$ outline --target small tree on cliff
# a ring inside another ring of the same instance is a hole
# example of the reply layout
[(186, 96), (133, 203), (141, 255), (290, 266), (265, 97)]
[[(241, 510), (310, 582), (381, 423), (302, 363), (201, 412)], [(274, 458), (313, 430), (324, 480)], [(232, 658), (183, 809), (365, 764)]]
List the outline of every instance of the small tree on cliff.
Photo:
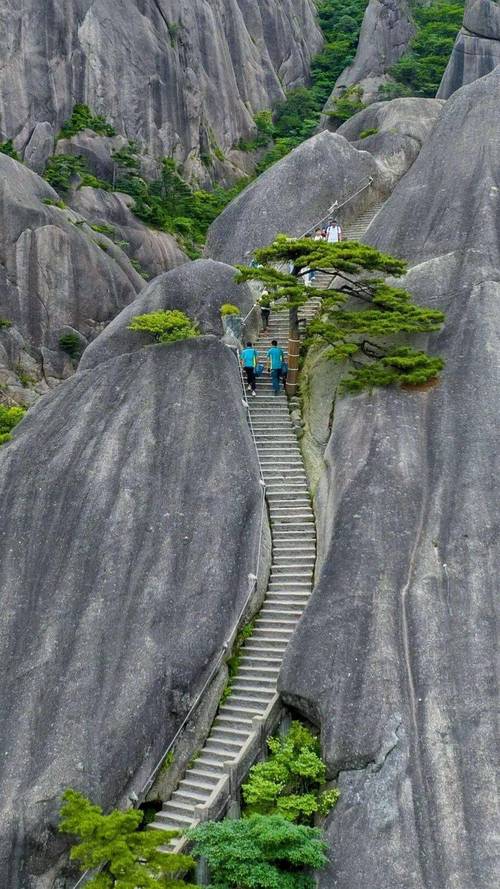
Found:
[(78, 863), (83, 871), (90, 869), (101, 869), (86, 885), (90, 889), (171, 889), (197, 889), (181, 880), (179, 874), (193, 869), (195, 862), (190, 856), (163, 853), (157, 848), (170, 840), (177, 832), (143, 831), (139, 829), (143, 820), (143, 813), (135, 808), (126, 812), (115, 810), (108, 815), (104, 815), (101, 808), (76, 791), (69, 789), (64, 793), (59, 828), (61, 832), (72, 834), (78, 838), (78, 843), (71, 848), (70, 858)]
[[(259, 280), (282, 308), (290, 310), (289, 375), (289, 394), (294, 394), (296, 388), (299, 350), (298, 309), (314, 296), (322, 299), (321, 314), (308, 325), (308, 338), (322, 340), (330, 345), (329, 357), (336, 362), (350, 364), (350, 372), (342, 382), (343, 390), (355, 393), (365, 388), (395, 384), (422, 384), (436, 377), (444, 365), (443, 360), (406, 345), (386, 346), (386, 339), (395, 335), (437, 332), (445, 320), (442, 312), (414, 304), (408, 291), (386, 283), (384, 276), (400, 277), (407, 271), (406, 263), (356, 241), (333, 243), (308, 238), (294, 239), (280, 234), (270, 246), (255, 251), (256, 267), (239, 266), (238, 281)], [(331, 274), (330, 286), (326, 289), (306, 287), (303, 280), (308, 269)], [(284, 265), (291, 268), (291, 272), (282, 270)]]

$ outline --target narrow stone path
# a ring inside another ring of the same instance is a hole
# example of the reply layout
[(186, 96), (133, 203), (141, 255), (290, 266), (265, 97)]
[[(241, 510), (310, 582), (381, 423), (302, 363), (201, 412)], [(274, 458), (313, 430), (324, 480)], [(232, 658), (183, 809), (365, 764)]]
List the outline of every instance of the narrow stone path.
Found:
[[(307, 479), (299, 444), (292, 426), (286, 395), (282, 389), (277, 397), (273, 394), (268, 371), (258, 380), (256, 398), (246, 391), (249, 415), (264, 479), (272, 534), (272, 565), (267, 592), (261, 609), (256, 616), (254, 631), (242, 646), (238, 673), (232, 684), (232, 693), (219, 710), (203, 748), (180, 782), (177, 789), (156, 815), (150, 828), (185, 831), (202, 821), (222, 814), (229, 792), (231, 773), (244, 775), (259, 744), (262, 729), (267, 728), (279, 702), (277, 680), (285, 650), (311, 594), (316, 554), (316, 532)], [(266, 354), (273, 338), (286, 350), (288, 335), (288, 312), (274, 312), (271, 316), (268, 334), (260, 336), (256, 344), (261, 362), (266, 364)], [(359, 240), (383, 205), (382, 201), (372, 206), (346, 228), (345, 238)], [(313, 298), (300, 312), (301, 319), (310, 320), (318, 310), (320, 301)], [(327, 288), (331, 275), (317, 274), (315, 285)], [(184, 843), (182, 838), (170, 842), (164, 849), (170, 851), (179, 849)]]
[[(232, 684), (232, 693), (219, 710), (209, 735), (199, 755), (171, 797), (157, 814), (151, 827), (166, 830), (186, 830), (207, 817), (217, 806), (218, 796), (223, 806), (229, 769), (247, 752), (252, 740), (270, 717), (278, 701), (277, 680), (284, 652), (311, 593), (316, 552), (315, 525), (306, 476), (298, 441), (292, 426), (286, 395), (282, 389), (277, 397), (273, 394), (268, 371), (258, 380), (256, 398), (247, 391), (250, 418), (266, 488), (272, 535), (272, 567), (264, 603), (255, 620), (254, 631), (242, 646), (238, 673)], [(285, 349), (288, 335), (288, 312), (272, 313), (268, 335), (259, 337), (256, 346), (263, 363), (273, 338)], [(313, 303), (302, 311), (302, 318), (312, 317), (318, 307)], [(179, 846), (178, 840), (164, 847), (171, 850)]]

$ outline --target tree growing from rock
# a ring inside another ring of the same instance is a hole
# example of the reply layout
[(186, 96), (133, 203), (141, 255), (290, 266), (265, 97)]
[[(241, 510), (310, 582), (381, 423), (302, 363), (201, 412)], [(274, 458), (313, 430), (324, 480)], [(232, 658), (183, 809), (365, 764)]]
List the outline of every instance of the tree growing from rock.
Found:
[[(321, 313), (308, 325), (308, 341), (320, 340), (330, 345), (329, 357), (336, 362), (350, 365), (350, 371), (341, 383), (342, 390), (353, 393), (369, 388), (394, 384), (419, 385), (435, 379), (445, 364), (442, 359), (400, 342), (402, 335), (424, 334), (439, 331), (444, 321), (443, 312), (424, 306), (415, 305), (408, 291), (387, 282), (386, 277), (401, 277), (407, 270), (406, 263), (356, 241), (333, 243), (308, 238), (294, 239), (280, 234), (270, 246), (255, 251), (256, 267), (239, 266), (238, 282), (256, 280), (262, 283), (275, 299), (275, 308), (290, 309), (289, 376), (288, 394), (294, 394), (297, 382), (299, 329), (298, 310), (314, 296), (322, 299)], [(308, 269), (331, 274), (330, 286), (324, 290), (305, 286), (304, 279)], [(399, 341), (396, 346), (387, 343), (396, 337)]]
[(303, 869), (320, 869), (326, 865), (326, 844), (322, 841), (320, 830), (292, 823), (279, 815), (266, 816), (254, 815), (249, 818), (202, 823), (189, 833), (189, 837), (194, 840), (193, 855), (205, 857), (209, 866), (212, 889), (314, 889), (314, 878)]
[(71, 849), (70, 858), (80, 866), (82, 871), (89, 869), (100, 871), (85, 885), (90, 889), (160, 889), (195, 889), (194, 885), (185, 883), (179, 875), (190, 871), (196, 862), (190, 857), (185, 855), (160, 852), (158, 847), (169, 841), (177, 833), (151, 830), (140, 830), (144, 814), (136, 808), (125, 812), (116, 810), (105, 816), (101, 808), (76, 791), (69, 789), (64, 794), (59, 827), (59, 831), (76, 836), (77, 842)]

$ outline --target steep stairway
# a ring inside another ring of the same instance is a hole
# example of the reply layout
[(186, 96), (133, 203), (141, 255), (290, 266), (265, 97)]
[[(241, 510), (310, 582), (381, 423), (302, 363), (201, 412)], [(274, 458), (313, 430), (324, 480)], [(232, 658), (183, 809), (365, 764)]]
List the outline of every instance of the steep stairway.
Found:
[[(382, 200), (372, 205), (354, 220), (344, 227), (344, 240), (360, 240), (365, 234), (369, 227), (384, 205), (386, 200)], [(327, 288), (333, 277), (327, 273), (317, 273), (314, 286), (321, 288)]]
[[(278, 397), (272, 393), (270, 377), (267, 372), (258, 380), (256, 397), (247, 392), (249, 415), (265, 485), (272, 533), (272, 566), (265, 600), (256, 618), (253, 633), (242, 646), (238, 672), (232, 683), (232, 693), (220, 707), (209, 735), (198, 757), (186, 772), (177, 789), (156, 815), (151, 828), (186, 831), (215, 810), (218, 797), (223, 799), (230, 768), (248, 753), (249, 745), (278, 704), (277, 680), (284, 652), (311, 593), (316, 553), (316, 533), (307, 480), (297, 438), (292, 427), (286, 396), (282, 388)], [(273, 338), (285, 349), (288, 332), (288, 312), (274, 312), (271, 316), (268, 335), (259, 337), (256, 346), (263, 363)], [(305, 321), (317, 311), (316, 299), (300, 313)], [(163, 848), (170, 851), (180, 847), (183, 841), (176, 839)]]

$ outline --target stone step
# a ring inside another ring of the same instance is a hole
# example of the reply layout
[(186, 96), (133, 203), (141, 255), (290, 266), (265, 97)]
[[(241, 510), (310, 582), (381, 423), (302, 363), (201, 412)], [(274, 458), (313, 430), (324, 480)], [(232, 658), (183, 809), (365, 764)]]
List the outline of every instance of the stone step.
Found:
[(172, 811), (167, 810), (168, 803), (166, 803), (164, 809), (163, 809), (156, 813), (154, 826), (166, 830), (183, 830), (188, 829), (191, 825), (193, 820), (192, 816), (186, 815)]
[(233, 714), (224, 712), (219, 714), (215, 720), (214, 725), (222, 728), (226, 727), (239, 729), (248, 733), (251, 730), (253, 718), (251, 717), (238, 717)]
[[(254, 705), (258, 705), (263, 704), (266, 708), (274, 695), (274, 691), (267, 689), (263, 689), (257, 690), (253, 689), (249, 689), (242, 691), (235, 691), (233, 685), (233, 693), (227, 700), (227, 704), (231, 703), (235, 706)], [(255, 650), (265, 650), (256, 648)]]
[[(238, 719), (239, 717), (252, 720), (255, 717), (261, 716), (264, 711), (266, 706), (264, 702), (255, 703), (244, 706), (241, 704), (231, 704), (232, 698), (231, 696), (219, 709), (219, 715), (230, 715)], [(251, 657), (249, 655), (247, 659), (257, 660), (256, 656)], [(245, 656), (240, 658), (242, 663), (245, 658)], [(281, 662), (279, 658), (276, 661)]]
[(204, 748), (207, 752), (217, 752), (223, 755), (227, 752), (230, 753), (237, 754), (241, 748), (244, 742), (243, 738), (237, 741), (213, 736), (213, 732), (211, 732)]
[(184, 803), (193, 807), (205, 803), (210, 797), (213, 791), (213, 787), (209, 787), (204, 790), (196, 787), (186, 787), (184, 782), (180, 782), (179, 789), (172, 794), (171, 800), (175, 802)]
[(243, 661), (242, 659), (238, 673), (238, 677), (246, 676), (259, 677), (263, 677), (267, 679), (271, 679), (276, 676), (279, 671), (279, 665), (278, 658), (276, 663), (272, 665), (265, 664), (264, 666), (262, 662), (254, 662), (247, 660)]

